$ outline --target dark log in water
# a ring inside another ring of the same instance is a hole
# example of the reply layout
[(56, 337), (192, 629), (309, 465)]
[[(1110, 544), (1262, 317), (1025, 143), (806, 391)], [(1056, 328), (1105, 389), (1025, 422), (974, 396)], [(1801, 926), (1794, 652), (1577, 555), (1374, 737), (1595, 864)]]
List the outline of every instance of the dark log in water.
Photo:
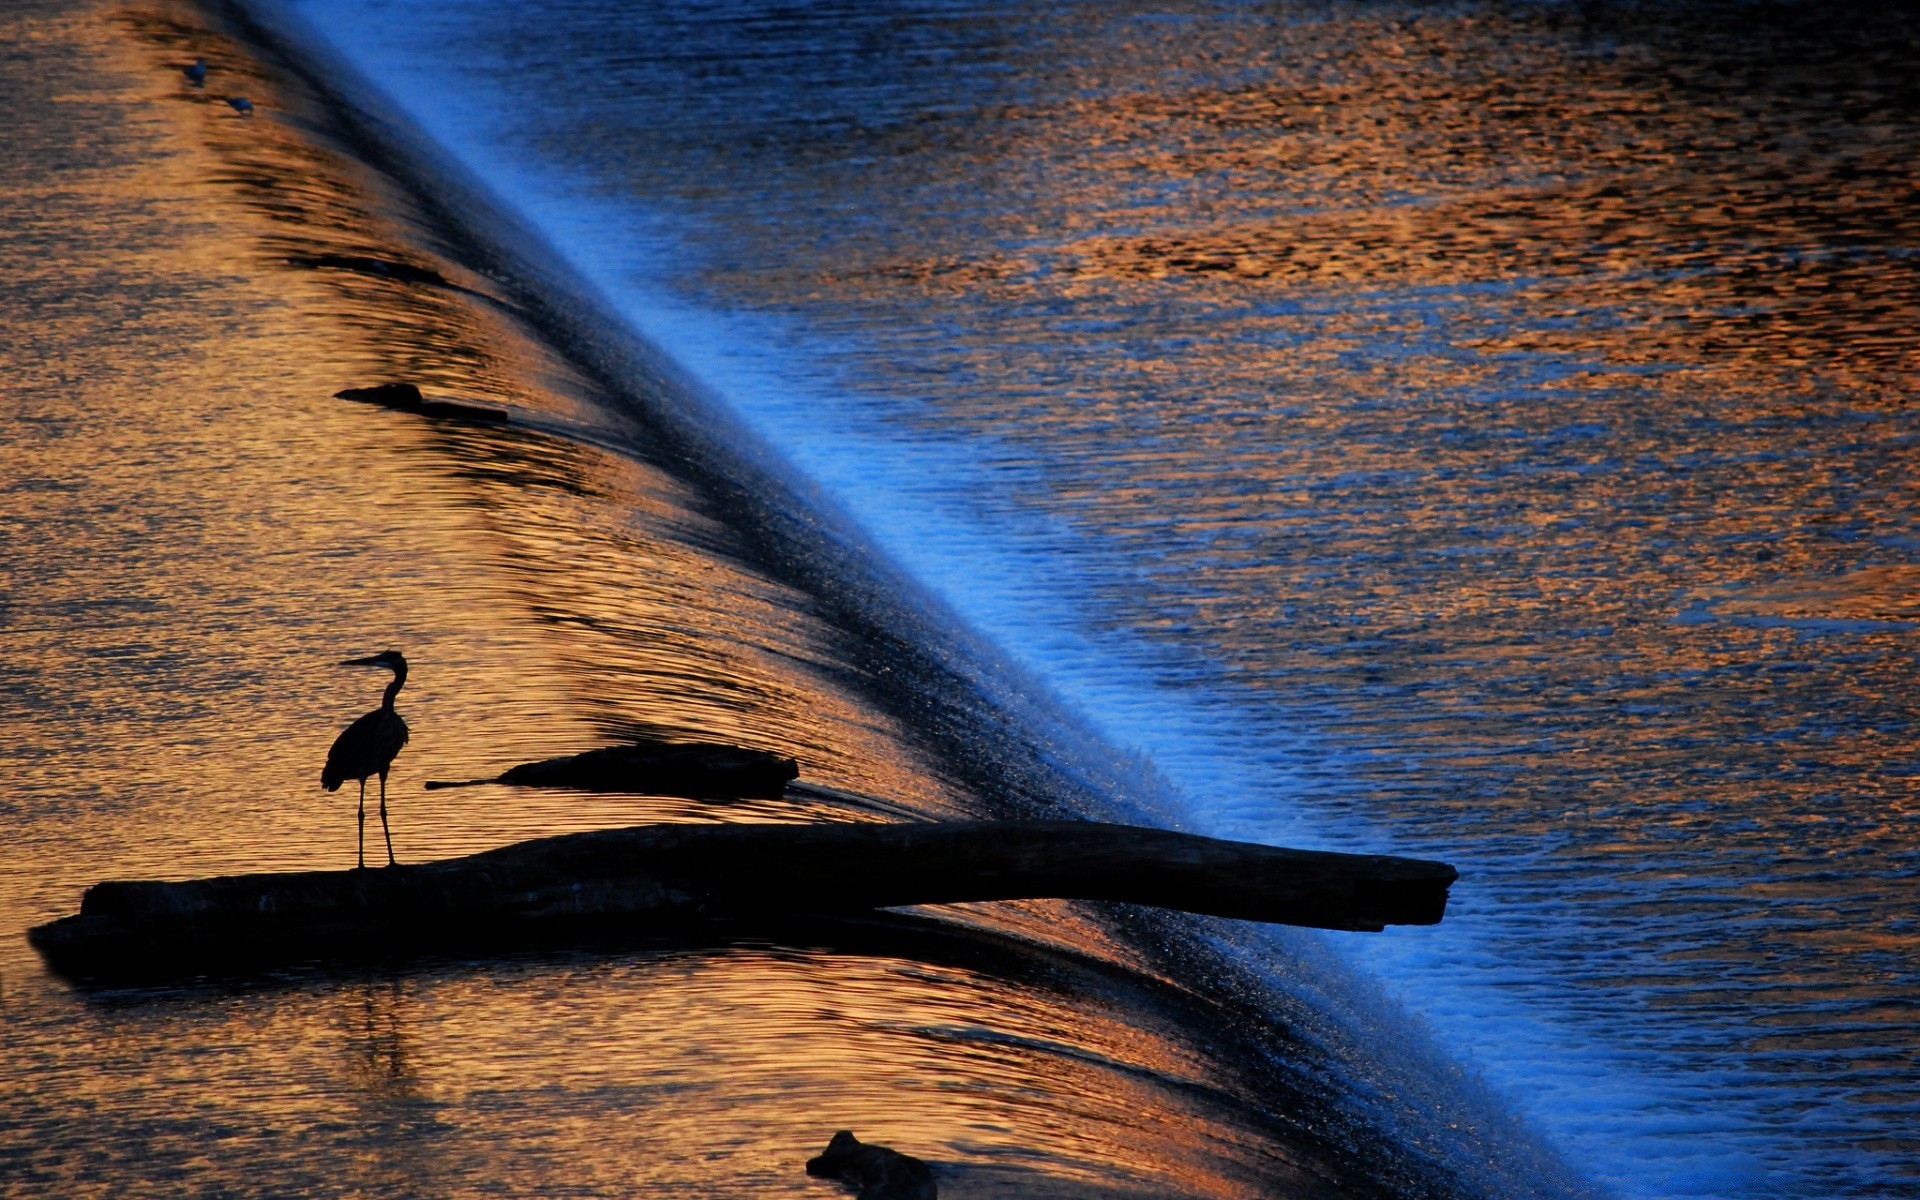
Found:
[(492, 424), (509, 423), (509, 415), (501, 410), (461, 402), (426, 399), (415, 384), (393, 383), (359, 388), (348, 388), (334, 394), (338, 398), (436, 418)]
[(193, 967), (215, 970), (381, 949), (466, 951), (492, 944), (547, 944), (591, 933), (669, 931), (708, 921), (848, 913), (893, 906), (1032, 898), (1123, 901), (1226, 917), (1340, 930), (1378, 931), (1388, 924), (1433, 924), (1441, 919), (1455, 868), (1439, 862), (1266, 847), (1148, 828), (1070, 821), (910, 824), (649, 825), (552, 837), (418, 866), (322, 872), (244, 875), (182, 882), (105, 882), (87, 890), (79, 914), (31, 929), (28, 938), (54, 969), (81, 979), (176, 974)]
[(796, 761), (769, 752), (717, 743), (638, 742), (518, 765), (495, 777), (465, 781), (427, 781), (426, 789), (502, 784), (542, 787), (567, 787), (590, 791), (679, 796), (696, 799), (779, 798), (799, 773)]

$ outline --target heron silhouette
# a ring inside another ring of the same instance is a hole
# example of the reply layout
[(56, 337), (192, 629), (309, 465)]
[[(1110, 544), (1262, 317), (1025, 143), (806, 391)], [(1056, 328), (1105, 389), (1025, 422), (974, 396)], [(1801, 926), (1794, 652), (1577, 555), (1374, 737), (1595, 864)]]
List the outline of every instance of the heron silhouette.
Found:
[(321, 781), (326, 790), (335, 792), (346, 779), (358, 779), (360, 787), (358, 818), (359, 838), (359, 867), (364, 869), (364, 798), (366, 777), (377, 774), (380, 780), (380, 817), (391, 866), (395, 864), (385, 800), (385, 785), (393, 760), (408, 741), (408, 727), (394, 708), (395, 698), (407, 679), (407, 661), (398, 650), (387, 650), (371, 656), (343, 661), (337, 665), (383, 667), (393, 671), (395, 676), (384, 692), (382, 706), (354, 720), (339, 736), (330, 748)]

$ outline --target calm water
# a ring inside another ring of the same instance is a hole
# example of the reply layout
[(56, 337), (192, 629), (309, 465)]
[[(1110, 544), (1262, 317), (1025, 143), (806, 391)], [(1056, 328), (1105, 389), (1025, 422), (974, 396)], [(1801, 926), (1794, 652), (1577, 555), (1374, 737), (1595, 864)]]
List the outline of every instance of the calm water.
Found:
[[(656, 945), (492, 963), (428, 962), (157, 990), (79, 993), (41, 971), (21, 931), (68, 912), (94, 880), (350, 864), (352, 800), (315, 787), (331, 734), (376, 699), (379, 681), (331, 662), (397, 645), (415, 664), (400, 704), (414, 730), (392, 787), (396, 850), (414, 862), (546, 833), (639, 821), (1171, 810), (1149, 764), (1103, 748), (1050, 695), (838, 526), (837, 494), (787, 485), (643, 347), (537, 286), (539, 247), (477, 241), (496, 222), (369, 142), (273, 55), (193, 7), (38, 0), (1, 12), (0, 366), (8, 383), (0, 416), (0, 737), (8, 748), (0, 863), (0, 1196), (823, 1196), (844, 1194), (800, 1169), (837, 1127), (934, 1159), (945, 1197), (1580, 1195), (1578, 1176), (1346, 961), (1358, 938), (1324, 940), (1052, 904), (979, 906), (910, 928), (840, 929), (801, 944)], [(564, 793), (420, 790), (421, 779), (469, 777), (634, 730), (725, 738), (793, 753), (817, 790), (735, 807)], [(330, 399), (339, 387), (397, 377), (511, 411), (511, 427), (458, 428)], [(211, 64), (204, 91), (178, 73), (195, 56)], [(233, 93), (254, 98), (252, 120), (223, 103)]]
[(1351, 950), (1461, 1063), (1588, 1174), (1631, 1195), (1920, 1194), (1920, 1055), (1915, 635), (1920, 585), (1913, 472), (1920, 307), (1920, 34), (1897, 6), (1289, 4), (652, 5), (602, 0), (300, 0), (305, 19), (864, 527), (888, 555), (1113, 742), (1171, 781), (1193, 826), (1245, 836), (1444, 855), (1470, 874), (1436, 937), (1374, 940)]

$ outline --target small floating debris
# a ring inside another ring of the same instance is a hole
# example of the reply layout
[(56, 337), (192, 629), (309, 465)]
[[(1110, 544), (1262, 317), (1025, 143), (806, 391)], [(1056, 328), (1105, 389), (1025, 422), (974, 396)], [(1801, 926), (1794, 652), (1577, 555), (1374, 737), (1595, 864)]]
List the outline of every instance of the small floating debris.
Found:
[(473, 952), (569, 944), (583, 937), (648, 935), (755, 919), (852, 916), (900, 906), (1052, 898), (1144, 904), (1228, 918), (1356, 931), (1441, 921), (1456, 870), (1443, 862), (1270, 847), (1156, 829), (1079, 821), (977, 821), (929, 823), (654, 824), (549, 837), (417, 866), (245, 875), (195, 880), (102, 882), (86, 890), (78, 913), (28, 930), (28, 938), (54, 970), (79, 980), (133, 982), (305, 960), (326, 963), (363, 961), (367, 954)]
[(510, 420), (509, 415), (501, 410), (459, 402), (426, 399), (416, 385), (408, 383), (391, 383), (366, 387), (345, 389), (333, 394), (338, 398), (431, 417), (494, 424), (507, 424)]
[(926, 1162), (884, 1146), (860, 1142), (850, 1130), (835, 1133), (823, 1153), (809, 1160), (805, 1169), (810, 1176), (838, 1179), (859, 1190), (858, 1200), (937, 1200), (937, 1191), (930, 1167)]
[(286, 261), (291, 265), (316, 270), (338, 270), (404, 282), (421, 283), (444, 287), (451, 286), (446, 278), (436, 271), (403, 262), (362, 255), (321, 254), (317, 255), (289, 257)]
[(521, 764), (495, 777), (465, 781), (427, 781), (424, 786), (431, 789), (499, 784), (535, 787), (561, 787), (598, 792), (674, 796), (700, 800), (781, 798), (788, 782), (799, 777), (796, 761), (770, 752), (720, 743), (636, 741), (577, 754)]
[(244, 96), (233, 96), (227, 98), (227, 104), (241, 116), (250, 117), (254, 114), (254, 104), (250, 99)]
[(196, 58), (193, 63), (181, 68), (183, 74), (192, 85), (198, 87), (203, 86), (207, 75), (208, 69), (204, 58)]

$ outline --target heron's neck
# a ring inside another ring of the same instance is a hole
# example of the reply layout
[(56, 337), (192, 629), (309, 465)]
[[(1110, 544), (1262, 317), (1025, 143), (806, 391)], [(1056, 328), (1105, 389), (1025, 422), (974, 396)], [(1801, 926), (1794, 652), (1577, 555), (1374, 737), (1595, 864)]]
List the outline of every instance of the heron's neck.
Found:
[(383, 698), (382, 707), (389, 710), (393, 709), (397, 695), (405, 683), (407, 676), (405, 665), (394, 668), (395, 677), (385, 690)]

